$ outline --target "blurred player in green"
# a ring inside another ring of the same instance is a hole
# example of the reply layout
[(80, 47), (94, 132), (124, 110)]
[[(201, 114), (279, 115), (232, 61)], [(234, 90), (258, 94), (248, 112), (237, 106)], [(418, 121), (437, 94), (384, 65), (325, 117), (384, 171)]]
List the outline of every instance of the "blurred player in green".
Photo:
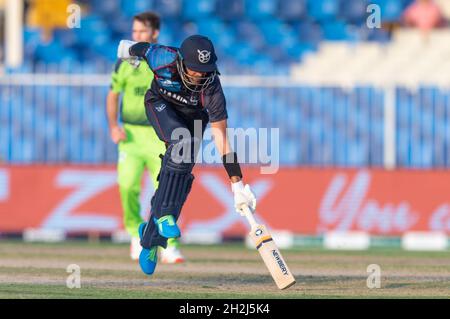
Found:
[[(141, 249), (138, 228), (142, 222), (140, 202), (141, 180), (146, 167), (149, 171), (155, 190), (158, 185), (157, 177), (161, 166), (161, 160), (160, 155), (166, 152), (165, 144), (158, 137), (147, 119), (144, 103), (144, 95), (149, 88), (154, 77), (152, 71), (143, 63), (136, 67), (118, 60), (113, 73), (111, 87), (107, 99), (107, 114), (111, 138), (114, 143), (118, 145), (119, 152), (118, 167), (118, 181), (124, 217), (124, 226), (132, 238), (130, 253), (132, 260), (138, 260)], [(133, 17), (133, 24), (132, 37), (134, 41), (156, 43), (159, 35), (160, 25), (160, 17), (152, 12), (145, 12)], [(173, 238), (169, 241), (166, 249), (162, 249), (160, 256), (163, 263), (182, 263), (184, 259), (179, 250), (177, 239)], [(119, 95), (122, 94), (122, 102), (120, 111), (122, 126), (118, 124)]]

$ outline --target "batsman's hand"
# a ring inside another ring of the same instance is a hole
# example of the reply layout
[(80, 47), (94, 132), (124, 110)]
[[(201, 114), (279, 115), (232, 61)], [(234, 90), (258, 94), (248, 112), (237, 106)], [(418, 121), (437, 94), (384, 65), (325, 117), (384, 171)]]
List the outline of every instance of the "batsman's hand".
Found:
[(137, 42), (132, 41), (128, 40), (121, 40), (118, 47), (117, 56), (120, 59), (129, 59), (133, 56), (131, 56), (129, 51), (130, 47), (137, 43)]
[(115, 126), (110, 129), (110, 133), (112, 141), (116, 144), (120, 143), (121, 141), (125, 141), (126, 139), (126, 135), (125, 131), (122, 127), (118, 126)]
[(131, 46), (132, 46), (138, 42), (136, 42), (128, 40), (121, 40), (118, 47), (117, 53), (117, 57), (126, 61), (132, 65), (135, 68), (139, 67), (140, 63), (140, 59), (138, 57), (132, 56), (131, 56), (129, 51)]
[(234, 196), (235, 207), (236, 211), (242, 215), (244, 215), (242, 208), (243, 205), (247, 205), (249, 207), (254, 211), (256, 208), (256, 198), (252, 191), (251, 190), (249, 185), (248, 184), (244, 185), (242, 181), (238, 181), (240, 182), (232, 183), (232, 189)]

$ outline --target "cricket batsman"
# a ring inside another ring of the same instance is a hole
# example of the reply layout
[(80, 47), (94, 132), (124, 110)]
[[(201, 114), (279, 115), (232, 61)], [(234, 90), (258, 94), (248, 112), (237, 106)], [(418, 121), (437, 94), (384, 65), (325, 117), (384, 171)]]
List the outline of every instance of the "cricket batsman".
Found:
[[(230, 179), (236, 210), (243, 215), (243, 205), (256, 209), (256, 199), (249, 186), (243, 183), (241, 170), (236, 153), (231, 150), (226, 131), (228, 118), (224, 93), (219, 78), (219, 74), (216, 63), (217, 59), (212, 42), (206, 36), (194, 35), (185, 39), (179, 48), (171, 47), (147, 42), (121, 41), (118, 48), (118, 57), (134, 65), (144, 64), (153, 71), (155, 78), (145, 96), (145, 105), (147, 117), (154, 128), (159, 139), (165, 143), (167, 148), (162, 159), (162, 165), (159, 177), (159, 186), (151, 200), (151, 212), (148, 222), (140, 225), (138, 230), (143, 249), (138, 259), (142, 270), (147, 275), (153, 274), (157, 263), (157, 246), (166, 247), (169, 241), (180, 236), (180, 230), (177, 223), (182, 207), (190, 192), (194, 177), (192, 173), (197, 153), (206, 125), (210, 122), (216, 146), (222, 157), (224, 167)], [(200, 122), (200, 134), (195, 135)], [(179, 134), (181, 129), (191, 134)]]
[[(130, 255), (133, 260), (138, 260), (141, 249), (138, 228), (142, 222), (140, 202), (141, 181), (145, 168), (149, 171), (155, 190), (158, 186), (157, 176), (161, 167), (161, 157), (166, 151), (165, 143), (161, 141), (148, 121), (145, 110), (144, 101), (144, 96), (154, 78), (153, 72), (144, 64), (135, 66), (123, 62), (119, 59), (112, 74), (112, 83), (107, 99), (107, 114), (111, 138), (114, 143), (118, 144), (119, 153), (118, 166), (118, 181), (125, 228), (132, 237)], [(152, 12), (146, 12), (135, 16), (133, 20), (132, 39), (137, 42), (156, 43), (158, 38), (160, 27), (160, 17)], [(167, 243), (167, 249), (161, 250), (161, 258), (163, 263), (174, 263), (183, 262), (184, 258), (178, 248), (178, 239), (170, 238)], [(120, 115), (123, 126), (119, 126), (117, 114), (120, 94), (122, 94), (122, 102), (120, 110)]]

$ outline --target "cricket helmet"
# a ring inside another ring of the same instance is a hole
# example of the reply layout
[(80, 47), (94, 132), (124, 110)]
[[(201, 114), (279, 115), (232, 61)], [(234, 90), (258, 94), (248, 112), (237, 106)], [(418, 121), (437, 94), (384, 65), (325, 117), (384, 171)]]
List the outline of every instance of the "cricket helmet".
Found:
[[(216, 64), (217, 58), (214, 47), (209, 38), (199, 35), (193, 35), (184, 40), (178, 52), (177, 66), (179, 74), (184, 85), (191, 91), (196, 92), (200, 92), (204, 90), (213, 82), (215, 77), (218, 73), (217, 65)], [(204, 76), (198, 77), (191, 76), (187, 73), (187, 69), (205, 74)]]

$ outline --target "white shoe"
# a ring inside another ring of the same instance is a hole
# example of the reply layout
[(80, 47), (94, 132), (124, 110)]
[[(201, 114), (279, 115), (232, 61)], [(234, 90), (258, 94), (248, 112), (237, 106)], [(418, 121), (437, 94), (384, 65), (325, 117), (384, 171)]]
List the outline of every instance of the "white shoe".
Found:
[(186, 260), (185, 259), (178, 248), (171, 246), (169, 246), (165, 249), (161, 249), (160, 257), (162, 263), (169, 264), (182, 263)]
[(130, 250), (130, 256), (132, 260), (139, 260), (139, 256), (141, 252), (142, 248), (140, 244), (140, 238), (136, 237), (132, 237), (131, 239)]

